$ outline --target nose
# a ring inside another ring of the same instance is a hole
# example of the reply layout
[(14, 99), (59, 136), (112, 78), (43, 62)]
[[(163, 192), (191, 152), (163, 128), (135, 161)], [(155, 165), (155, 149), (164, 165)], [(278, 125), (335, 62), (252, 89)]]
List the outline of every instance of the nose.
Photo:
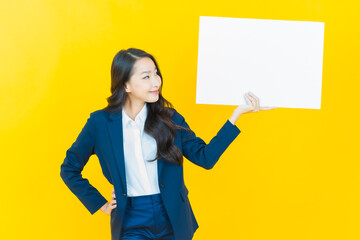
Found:
[(159, 87), (161, 83), (161, 79), (160, 76), (157, 76), (153, 77), (152, 83), (154, 87)]

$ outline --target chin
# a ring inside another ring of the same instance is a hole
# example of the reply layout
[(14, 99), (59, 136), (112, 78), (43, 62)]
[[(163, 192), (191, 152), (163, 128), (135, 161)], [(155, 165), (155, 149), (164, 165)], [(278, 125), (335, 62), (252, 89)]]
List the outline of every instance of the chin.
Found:
[(156, 99), (149, 99), (147, 102), (153, 103), (158, 101), (160, 99), (158, 98)]

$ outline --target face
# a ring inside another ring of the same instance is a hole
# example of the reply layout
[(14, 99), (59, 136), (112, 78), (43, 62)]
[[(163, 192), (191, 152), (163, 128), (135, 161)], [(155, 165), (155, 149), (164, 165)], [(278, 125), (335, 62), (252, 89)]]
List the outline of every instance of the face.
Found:
[(159, 90), (161, 83), (161, 77), (157, 74), (157, 70), (155, 65), (153, 61), (148, 57), (144, 57), (137, 60), (133, 67), (133, 74), (125, 85), (125, 89), (131, 101), (146, 102), (156, 102), (159, 98)]

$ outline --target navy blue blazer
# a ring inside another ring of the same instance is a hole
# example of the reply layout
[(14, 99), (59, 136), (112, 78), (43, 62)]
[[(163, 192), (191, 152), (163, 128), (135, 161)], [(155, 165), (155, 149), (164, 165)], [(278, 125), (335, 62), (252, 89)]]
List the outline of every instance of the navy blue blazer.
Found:
[[(119, 240), (120, 236), (124, 212), (126, 208), (127, 198), (127, 190), (124, 160), (123, 141), (122, 115), (121, 112), (116, 114), (107, 112), (103, 110), (97, 110), (91, 114), (76, 140), (66, 152), (66, 156), (61, 166), (61, 171), (60, 176), (71, 191), (81, 202), (92, 215), (108, 202), (96, 188), (92, 186), (86, 178), (82, 178), (81, 172), (88, 161), (91, 155), (96, 154), (99, 160), (103, 174), (110, 183), (114, 186), (116, 197), (117, 207), (112, 210), (110, 220), (112, 240)], [(157, 160), (158, 168), (158, 178), (161, 195), (174, 231), (175, 239), (180, 240), (192, 239), (193, 236), (198, 227), (197, 223), (188, 198), (188, 190), (184, 183), (183, 174), (183, 167), (169, 162), (161, 158)], [(228, 119), (218, 132), (216, 136), (207, 144), (190, 129), (190, 132), (180, 129), (176, 129), (176, 136), (174, 143), (182, 152), (185, 157), (193, 163), (206, 169), (211, 169), (234, 139), (239, 135), (240, 131), (236, 125), (235, 126)], [(176, 124), (189, 128), (183, 116), (175, 110), (171, 120)]]

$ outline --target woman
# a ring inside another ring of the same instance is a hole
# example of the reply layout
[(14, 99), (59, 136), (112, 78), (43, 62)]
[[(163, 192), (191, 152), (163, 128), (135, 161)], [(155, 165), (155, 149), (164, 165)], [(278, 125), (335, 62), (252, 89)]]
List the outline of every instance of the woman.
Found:
[[(85, 125), (76, 140), (66, 152), (66, 157), (61, 166), (61, 176), (64, 182), (88, 210), (92, 215), (100, 209), (106, 214), (110, 215), (112, 240), (127, 239), (168, 239), (183, 240), (192, 239), (198, 225), (193, 213), (188, 197), (188, 192), (183, 179), (183, 156), (195, 164), (206, 169), (211, 169), (223, 153), (240, 132), (235, 123), (241, 114), (271, 109), (275, 107), (260, 107), (258, 98), (252, 93), (244, 94), (250, 105), (239, 105), (214, 138), (207, 144), (191, 130), (185, 120), (161, 94), (163, 84), (161, 72), (157, 63), (153, 56), (139, 49), (130, 48), (119, 52), (114, 57), (111, 68), (111, 95), (108, 99), (108, 107), (92, 112)], [(92, 154), (97, 154), (104, 175), (114, 187), (110, 203), (91, 185), (87, 179), (82, 178), (81, 172)]]

